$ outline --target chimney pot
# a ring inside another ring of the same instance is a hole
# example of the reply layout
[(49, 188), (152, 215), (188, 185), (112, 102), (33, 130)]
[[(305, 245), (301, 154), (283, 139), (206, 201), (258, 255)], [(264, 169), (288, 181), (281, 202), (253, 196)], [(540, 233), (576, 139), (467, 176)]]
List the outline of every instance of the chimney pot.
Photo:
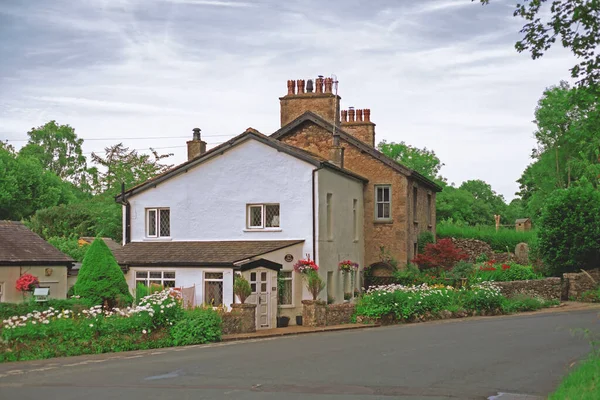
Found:
[(193, 128), (193, 140), (201, 140), (201, 129), (199, 128)]
[(306, 92), (308, 93), (312, 93), (313, 91), (313, 80), (309, 79), (307, 82), (306, 88)]
[(370, 122), (370, 109), (364, 109), (364, 121)]
[(315, 80), (316, 88), (315, 93), (323, 93), (323, 80), (322, 76), (320, 76)]
[(346, 110), (342, 110), (341, 113), (341, 121), (343, 122), (347, 122), (348, 115), (348, 111)]
[(355, 122), (355, 112), (354, 107), (349, 107), (348, 114), (349, 118), (349, 122)]
[(303, 79), (299, 79), (298, 81), (297, 79), (297, 93), (300, 94), (304, 94), (305, 92), (305, 82)]
[(357, 111), (356, 109), (356, 121), (361, 122), (363, 121), (363, 111), (362, 109), (358, 109)]
[(327, 79), (326, 77), (324, 83), (325, 87), (325, 93), (332, 93), (333, 79), (329, 77)]
[(287, 83), (288, 95), (294, 95), (295, 93), (295, 81), (293, 80), (288, 80)]

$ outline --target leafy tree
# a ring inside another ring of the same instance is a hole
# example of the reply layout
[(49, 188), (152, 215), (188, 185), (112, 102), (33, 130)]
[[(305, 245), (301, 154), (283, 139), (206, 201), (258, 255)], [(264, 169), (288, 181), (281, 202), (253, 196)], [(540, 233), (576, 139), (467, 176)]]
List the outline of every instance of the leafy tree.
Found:
[(17, 154), (12, 146), (0, 144), (0, 219), (19, 220), (26, 218), (33, 214), (36, 210), (60, 204), (70, 203), (77, 200), (78, 192), (71, 184), (64, 182), (52, 172), (44, 170), (39, 161), (32, 157)]
[(78, 186), (87, 185), (88, 175), (86, 159), (82, 151), (83, 139), (77, 137), (74, 129), (68, 125), (59, 125), (53, 120), (44, 125), (33, 129), (28, 132), (29, 139), (28, 143), (21, 149), (19, 153), (25, 156), (33, 157), (39, 160), (45, 170), (51, 171), (62, 179), (72, 182)]
[[(525, 19), (525, 24), (521, 30), (523, 38), (517, 42), (515, 46), (518, 52), (529, 51), (534, 59), (542, 57), (558, 40), (564, 48), (568, 48), (580, 62), (570, 69), (573, 78), (581, 78), (580, 83), (594, 86), (600, 83), (600, 54), (598, 50), (600, 46), (600, 2), (596, 0), (523, 0), (516, 5), (513, 15)], [(491, 0), (479, 0), (483, 4), (489, 4)], [(549, 13), (542, 7), (545, 5), (549, 6)]]
[(105, 243), (102, 239), (96, 238), (87, 250), (74, 289), (75, 294), (98, 305), (102, 305), (112, 308), (119, 304), (131, 304), (133, 300), (123, 274), (113, 255)]
[(78, 236), (73, 236), (69, 237), (51, 237), (46, 240), (55, 247), (75, 260), (79, 262), (83, 261), (84, 257), (89, 246), (89, 244), (80, 245), (78, 240)]
[(551, 273), (558, 274), (586, 269), (596, 268), (600, 263), (600, 191), (594, 189), (592, 185), (584, 181), (579, 185), (557, 190), (548, 198), (539, 223), (538, 244), (538, 250), (546, 266)]
[(100, 173), (96, 192), (107, 192), (115, 195), (120, 189), (122, 182), (128, 187), (136, 185), (170, 169), (172, 165), (162, 164), (160, 161), (173, 155), (172, 153), (166, 154), (159, 154), (151, 148), (152, 156), (145, 154), (140, 154), (135, 150), (130, 150), (121, 143), (106, 148), (104, 157), (92, 152), (92, 161), (102, 167), (105, 171)]
[(439, 171), (444, 165), (436, 155), (434, 151), (424, 148), (422, 149), (408, 145), (404, 142), (397, 143), (393, 142), (388, 143), (386, 140), (382, 140), (377, 146), (380, 151), (397, 162), (439, 183), (444, 184), (446, 180), (439, 175)]
[(465, 190), (459, 189), (453, 186), (446, 186), (443, 191), (437, 194), (436, 199), (436, 217), (438, 221), (450, 220), (454, 222), (465, 223), (469, 224), (474, 221), (473, 205), (475, 200), (472, 194)]

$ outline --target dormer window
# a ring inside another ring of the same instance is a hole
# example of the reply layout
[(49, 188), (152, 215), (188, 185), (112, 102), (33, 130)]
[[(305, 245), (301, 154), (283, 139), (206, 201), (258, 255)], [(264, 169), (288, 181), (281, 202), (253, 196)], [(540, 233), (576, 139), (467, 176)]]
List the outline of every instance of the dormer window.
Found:
[(247, 206), (247, 229), (265, 229), (280, 228), (280, 204), (251, 204)]
[(152, 208), (146, 210), (146, 236), (151, 238), (170, 237), (170, 208)]

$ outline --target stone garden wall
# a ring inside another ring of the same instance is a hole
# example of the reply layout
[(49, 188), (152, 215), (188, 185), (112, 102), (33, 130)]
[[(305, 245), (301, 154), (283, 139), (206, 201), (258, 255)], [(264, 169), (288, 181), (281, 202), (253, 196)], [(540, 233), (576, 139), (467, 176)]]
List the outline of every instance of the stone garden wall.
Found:
[(355, 310), (355, 305), (351, 303), (328, 305), (324, 302), (320, 301), (303, 300), (303, 325), (312, 327), (338, 325), (350, 323)]
[(502, 282), (494, 282), (494, 284), (500, 288), (502, 293), (506, 297), (512, 297), (520, 295), (542, 298), (548, 300), (561, 300), (562, 287), (561, 278), (545, 278), (547, 279)]
[(345, 303), (341, 304), (335, 304), (327, 306), (326, 315), (326, 325), (338, 325), (350, 323), (353, 315), (355, 311), (355, 305), (351, 303)]
[(222, 333), (225, 335), (230, 334), (251, 333), (256, 331), (255, 320), (256, 305), (252, 304), (231, 304), (232, 311), (221, 314), (222, 320)]
[(587, 271), (587, 274), (582, 272), (578, 273), (567, 273), (563, 274), (563, 300), (575, 299), (578, 300), (584, 292), (595, 289), (599, 286), (600, 280), (600, 269), (596, 269)]

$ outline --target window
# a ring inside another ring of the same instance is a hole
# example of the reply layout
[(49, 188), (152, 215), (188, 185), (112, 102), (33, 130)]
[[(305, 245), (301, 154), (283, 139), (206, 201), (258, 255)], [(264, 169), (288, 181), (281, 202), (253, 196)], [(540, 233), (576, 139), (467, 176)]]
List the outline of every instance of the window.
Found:
[(156, 208), (152, 209), (146, 209), (146, 231), (147, 237), (170, 237), (170, 208)]
[(280, 271), (279, 274), (279, 305), (293, 305), (293, 284), (292, 271)]
[(332, 206), (332, 193), (327, 193), (326, 200), (326, 213), (327, 233), (327, 237), (328, 241), (333, 239), (333, 227)]
[(280, 228), (280, 204), (254, 204), (247, 206), (247, 228), (251, 229)]
[(353, 235), (354, 241), (358, 241), (358, 201), (357, 199), (353, 199)]
[(431, 226), (432, 224), (432, 194), (430, 193), (428, 193), (427, 198), (427, 222), (428, 226)]
[(377, 220), (386, 220), (391, 219), (391, 185), (375, 185), (376, 207), (375, 214)]
[(214, 306), (219, 306), (223, 304), (223, 272), (205, 272), (204, 277), (204, 303)]
[(142, 284), (148, 287), (151, 285), (159, 285), (162, 287), (175, 287), (175, 271), (136, 271), (135, 279), (137, 284)]
[(415, 222), (418, 221), (417, 214), (417, 207), (418, 193), (418, 189), (417, 187), (413, 187), (413, 194), (412, 198), (413, 202), (413, 218)]

